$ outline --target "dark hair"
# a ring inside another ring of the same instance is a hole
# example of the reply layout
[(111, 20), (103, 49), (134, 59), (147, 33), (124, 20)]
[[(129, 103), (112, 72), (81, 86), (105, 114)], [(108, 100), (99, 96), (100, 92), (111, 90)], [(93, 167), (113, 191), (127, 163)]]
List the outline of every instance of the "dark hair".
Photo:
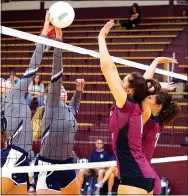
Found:
[(139, 104), (143, 103), (142, 102), (147, 96), (156, 94), (157, 93), (160, 91), (161, 87), (158, 81), (151, 79), (145, 79), (141, 74), (137, 72), (132, 72), (134, 73), (131, 73), (128, 79), (129, 83), (129, 87), (133, 89), (134, 91), (133, 99)]
[(137, 12), (140, 12), (140, 9), (138, 4), (136, 3), (135, 2), (132, 6), (132, 13), (133, 11), (133, 6), (135, 8)]
[(14, 70), (13, 69), (10, 71), (10, 75), (14, 75), (15, 77), (16, 74)]
[(38, 76), (39, 76), (39, 84), (38, 85), (42, 84), (41, 83), (40, 75), (38, 74), (36, 74), (33, 79), (33, 85), (37, 84), (35, 82), (35, 77)]
[(181, 110), (178, 104), (174, 102), (172, 102), (172, 96), (166, 92), (159, 92), (156, 96), (156, 104), (160, 104), (162, 105), (162, 109), (159, 115), (160, 119), (162, 124), (167, 124), (169, 123), (174, 119), (178, 117), (181, 111)]

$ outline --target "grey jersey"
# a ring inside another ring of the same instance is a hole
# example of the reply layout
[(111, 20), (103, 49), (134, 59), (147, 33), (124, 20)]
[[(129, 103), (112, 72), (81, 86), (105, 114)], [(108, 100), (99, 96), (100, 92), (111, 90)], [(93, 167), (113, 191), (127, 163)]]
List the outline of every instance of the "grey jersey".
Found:
[(45, 106), (45, 110), (42, 122), (42, 132), (43, 134), (41, 144), (42, 142), (42, 147), (40, 153), (41, 156), (48, 158), (57, 160), (61, 160), (69, 158), (72, 154), (74, 143), (74, 137), (77, 130), (77, 124), (76, 120), (74, 116), (78, 111), (80, 104), (81, 92), (76, 90), (74, 95), (69, 105), (66, 104), (61, 101), (60, 94), (62, 82), (63, 63), (62, 62), (62, 50), (55, 48), (53, 57), (52, 74), (51, 85), (50, 85), (47, 97)]
[(17, 146), (23, 149), (27, 152), (32, 149), (31, 148), (32, 140), (31, 119), (31, 113), (30, 108), (26, 105), (25, 94), (27, 92), (29, 84), (30, 84), (40, 65), (42, 58), (44, 49), (44, 45), (40, 44), (37, 44), (36, 48), (30, 61), (28, 68), (25, 72), (21, 80), (14, 88), (14, 89), (7, 91), (5, 97), (2, 97), (1, 104), (1, 113), (3, 121), (5, 125), (8, 136), (11, 141), (12, 144)]

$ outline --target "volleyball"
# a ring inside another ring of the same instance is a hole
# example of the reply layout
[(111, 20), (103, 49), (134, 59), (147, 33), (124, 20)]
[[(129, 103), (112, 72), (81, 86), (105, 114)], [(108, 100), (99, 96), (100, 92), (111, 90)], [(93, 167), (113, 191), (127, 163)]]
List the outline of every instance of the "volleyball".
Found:
[(55, 27), (60, 28), (65, 28), (69, 26), (73, 22), (75, 15), (74, 9), (73, 9), (71, 5), (65, 2), (61, 1), (54, 3), (50, 8), (49, 10), (50, 14), (50, 21)]

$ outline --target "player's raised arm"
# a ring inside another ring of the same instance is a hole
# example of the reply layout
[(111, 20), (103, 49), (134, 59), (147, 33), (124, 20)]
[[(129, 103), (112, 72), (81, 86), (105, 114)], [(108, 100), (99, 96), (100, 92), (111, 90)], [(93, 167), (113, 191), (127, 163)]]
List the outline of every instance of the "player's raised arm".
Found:
[(157, 57), (157, 59), (156, 57), (145, 72), (143, 76), (144, 76), (144, 78), (148, 79), (152, 79), (154, 75), (156, 69), (159, 64), (175, 63), (178, 63), (176, 59), (169, 58), (165, 57)]
[[(47, 94), (46, 105), (49, 106), (56, 106), (59, 104), (60, 98), (60, 94), (62, 83), (63, 64), (62, 55), (63, 50), (58, 48), (54, 48), (53, 58), (52, 71), (51, 83), (48, 90), (48, 96)], [(62, 36), (63, 34), (61, 29), (55, 28), (56, 34), (56, 39), (57, 41), (61, 41), (62, 40)]]
[[(20, 98), (26, 96), (25, 95), (26, 90), (27, 91), (30, 84), (39, 67), (40, 66), (44, 51), (44, 49), (45, 45), (38, 43), (36, 44), (36, 48), (33, 54), (28, 67), (20, 81), (17, 85), (15, 85), (14, 93), (11, 94), (16, 98)], [(43, 30), (41, 34), (42, 37), (47, 37), (47, 35), (50, 29), (49, 18), (49, 13), (47, 10), (45, 18), (44, 26)], [(19, 93), (19, 97), (18, 95)], [(20, 96), (21, 94), (21, 97)]]
[(108, 34), (110, 30), (113, 26), (114, 25), (114, 21), (112, 20), (106, 23), (106, 24), (101, 30), (98, 36), (98, 40), (100, 56), (100, 62), (101, 70), (106, 80), (114, 98), (115, 98), (116, 103), (119, 108), (122, 108), (126, 101), (127, 97), (127, 95), (125, 91), (122, 86), (120, 77), (119, 76), (117, 69), (109, 53), (106, 45), (106, 41), (105, 39)]

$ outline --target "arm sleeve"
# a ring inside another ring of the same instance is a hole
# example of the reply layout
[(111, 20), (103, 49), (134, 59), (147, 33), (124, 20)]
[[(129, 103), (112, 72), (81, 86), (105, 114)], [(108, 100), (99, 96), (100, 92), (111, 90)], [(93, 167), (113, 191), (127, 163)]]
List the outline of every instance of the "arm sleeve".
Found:
[[(20, 99), (25, 97), (25, 93), (28, 89), (28, 87), (37, 71), (41, 63), (41, 62), (43, 55), (44, 49), (44, 45), (42, 44), (37, 43), (36, 48), (33, 54), (29, 64), (28, 68), (25, 72), (19, 83), (16, 84), (14, 89), (12, 90), (11, 95), (16, 99)], [(47, 36), (42, 36), (45, 37)]]
[(53, 57), (52, 72), (51, 83), (49, 88), (47, 97), (46, 101), (46, 105), (49, 106), (58, 106), (60, 101), (60, 93), (62, 82), (63, 65), (62, 58), (62, 49), (55, 48), (54, 51)]
[(79, 110), (81, 97), (82, 93), (81, 91), (76, 90), (69, 104), (71, 111), (73, 114), (74, 115), (76, 115), (77, 114)]

